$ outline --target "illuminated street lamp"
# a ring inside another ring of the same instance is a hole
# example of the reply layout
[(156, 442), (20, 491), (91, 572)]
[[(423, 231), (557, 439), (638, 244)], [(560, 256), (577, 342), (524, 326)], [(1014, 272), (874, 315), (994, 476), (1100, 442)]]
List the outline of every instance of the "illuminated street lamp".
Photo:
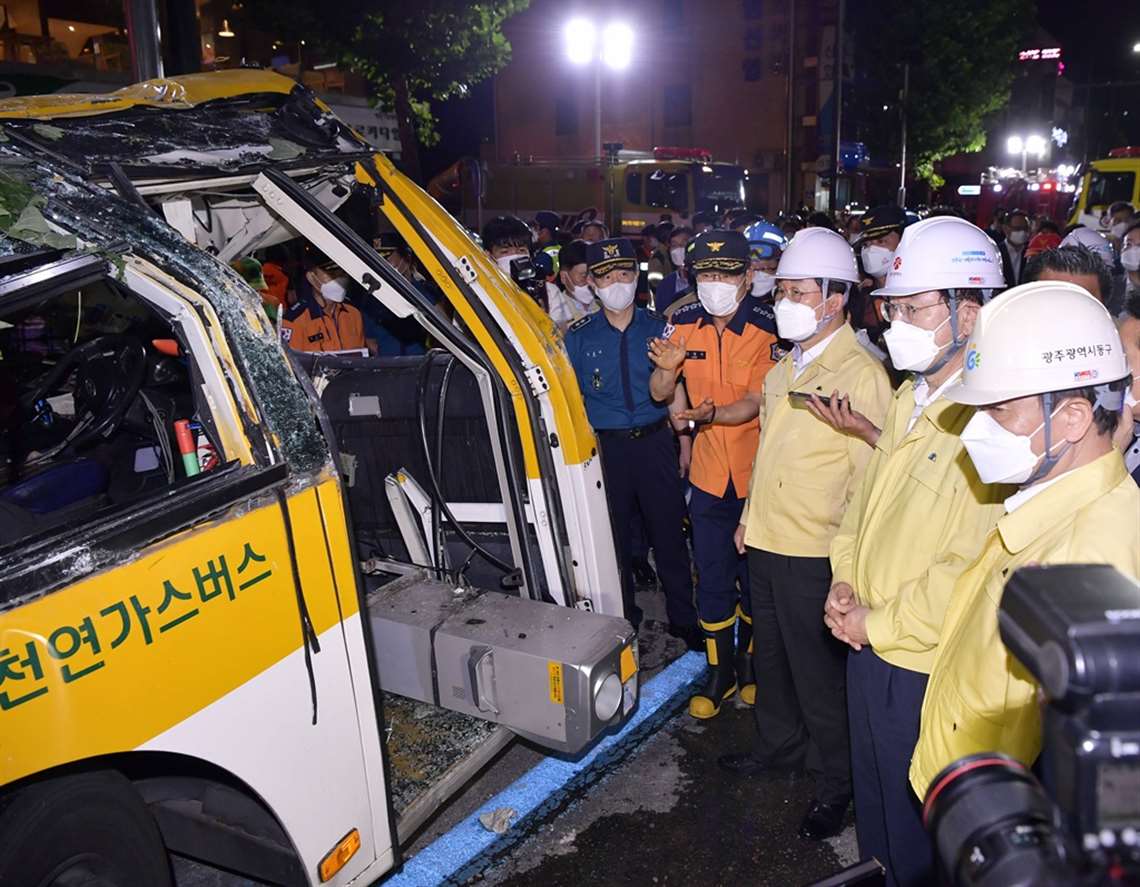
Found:
[(597, 158), (602, 158), (601, 109), (601, 69), (603, 64), (613, 70), (622, 70), (629, 67), (632, 61), (634, 35), (630, 26), (621, 22), (611, 22), (604, 27), (599, 35), (597, 27), (588, 19), (574, 18), (566, 24), (564, 31), (567, 58), (572, 64), (579, 65), (593, 64), (595, 100), (594, 117), (594, 151)]
[(1044, 157), (1048, 146), (1047, 141), (1041, 135), (1031, 135), (1024, 137), (1017, 135), (1011, 135), (1007, 141), (1007, 151), (1013, 155), (1021, 154), (1021, 170), (1024, 175), (1027, 170), (1027, 156), (1032, 153), (1038, 160)]

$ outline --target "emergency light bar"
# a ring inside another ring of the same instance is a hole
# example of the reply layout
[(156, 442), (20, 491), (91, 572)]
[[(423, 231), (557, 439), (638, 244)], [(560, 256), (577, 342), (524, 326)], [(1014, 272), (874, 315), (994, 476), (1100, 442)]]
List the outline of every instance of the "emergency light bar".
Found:
[(1107, 155), (1109, 159), (1129, 158), (1140, 157), (1140, 146), (1124, 146), (1116, 148), (1110, 150)]

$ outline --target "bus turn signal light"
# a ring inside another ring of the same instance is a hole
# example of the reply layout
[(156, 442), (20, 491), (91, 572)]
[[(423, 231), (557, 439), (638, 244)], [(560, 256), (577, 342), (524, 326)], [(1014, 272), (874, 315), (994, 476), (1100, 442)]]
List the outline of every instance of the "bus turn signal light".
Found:
[(354, 828), (323, 858), (319, 865), (319, 875), (322, 883), (329, 881), (342, 869), (360, 848), (361, 842), (359, 830)]

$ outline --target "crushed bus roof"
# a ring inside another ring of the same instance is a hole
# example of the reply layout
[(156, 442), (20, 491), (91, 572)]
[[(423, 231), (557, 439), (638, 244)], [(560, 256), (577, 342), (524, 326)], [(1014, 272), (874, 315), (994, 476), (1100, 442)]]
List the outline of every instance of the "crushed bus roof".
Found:
[(315, 166), (372, 155), (373, 150), (307, 89), (288, 78), (271, 72), (243, 70), (144, 82), (106, 95), (57, 95), (0, 100), (0, 129), (7, 138), (24, 144), (86, 173), (99, 174), (116, 162), (126, 173), (149, 178), (254, 171), (269, 165), (285, 167)]

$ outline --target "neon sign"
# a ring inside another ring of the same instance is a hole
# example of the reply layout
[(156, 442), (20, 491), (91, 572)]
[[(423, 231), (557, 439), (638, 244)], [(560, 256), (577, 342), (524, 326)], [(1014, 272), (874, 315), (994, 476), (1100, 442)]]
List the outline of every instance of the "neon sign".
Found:
[(1046, 48), (1036, 48), (1021, 50), (1018, 55), (1019, 61), (1060, 60), (1062, 52), (1061, 47), (1050, 47)]

